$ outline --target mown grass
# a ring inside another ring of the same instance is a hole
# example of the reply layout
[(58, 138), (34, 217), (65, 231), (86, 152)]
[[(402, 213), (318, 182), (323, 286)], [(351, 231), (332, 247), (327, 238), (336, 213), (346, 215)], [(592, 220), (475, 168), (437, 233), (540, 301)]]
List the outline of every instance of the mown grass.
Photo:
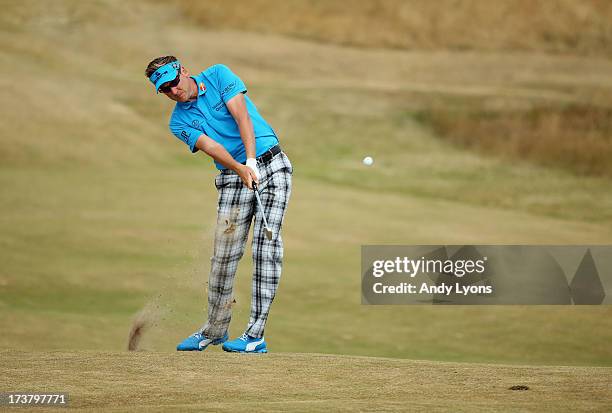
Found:
[[(104, 168), (80, 167), (77, 174), (69, 171), (5, 171), (3, 204), (29, 184), (29, 190), (21, 193), (15, 208), (3, 207), (2, 266), (0, 290), (0, 329), (9, 332), (0, 338), (0, 347), (36, 350), (40, 344), (36, 337), (43, 336), (47, 349), (125, 350), (129, 328), (135, 313), (147, 307), (149, 328), (145, 333), (141, 347), (151, 350), (173, 350), (177, 340), (201, 325), (205, 312), (205, 286), (212, 242), (215, 190), (209, 183), (213, 175), (200, 166), (175, 164), (169, 168), (141, 166), (114, 171)], [(283, 279), (266, 332), (271, 352), (317, 352), (440, 360), (549, 364), (610, 365), (610, 311), (608, 307), (560, 308), (501, 307), (497, 308), (362, 307), (359, 297), (359, 245), (371, 243), (538, 243), (607, 242), (610, 233), (605, 226), (557, 219), (417, 196), (367, 191), (296, 175), (295, 188), (283, 236), (287, 246)], [(250, 250), (246, 252), (237, 277), (232, 335), (240, 334), (248, 319), (251, 284)], [(101, 176), (92, 186), (90, 177)], [(368, 176), (362, 169), (356, 176)]]
[[(170, 411), (306, 411), (324, 412), (333, 411), (457, 411), (496, 412), (531, 411), (543, 412), (574, 411), (605, 411), (612, 401), (608, 390), (612, 368), (506, 366), (500, 365), (448, 363), (310, 354), (287, 354), (247, 355), (220, 353), (218, 347), (204, 353), (174, 354), (155, 352), (124, 353), (110, 352), (0, 352), (0, 368), (7, 373), (0, 376), (0, 385), (5, 391), (23, 392), (25, 383), (29, 392), (68, 392), (68, 408), (83, 410), (140, 411), (147, 412)], [(512, 386), (526, 386), (527, 390), (513, 392)], [(48, 411), (43, 407), (37, 406), (36, 411)]]

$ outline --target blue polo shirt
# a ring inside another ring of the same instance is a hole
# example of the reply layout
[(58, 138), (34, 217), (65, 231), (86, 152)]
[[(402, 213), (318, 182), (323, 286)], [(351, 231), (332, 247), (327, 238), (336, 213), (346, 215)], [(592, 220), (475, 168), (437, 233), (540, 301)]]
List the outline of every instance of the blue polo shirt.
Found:
[[(191, 102), (177, 102), (169, 123), (169, 128), (176, 137), (188, 145), (189, 149), (194, 153), (198, 151), (194, 144), (203, 133), (225, 147), (235, 160), (242, 163), (246, 162), (246, 154), (237, 123), (227, 108), (226, 103), (239, 93), (244, 93), (247, 109), (253, 126), (256, 143), (256, 156), (259, 156), (278, 143), (278, 139), (274, 131), (258, 112), (255, 106), (246, 94), (247, 90), (245, 84), (226, 65), (218, 64), (213, 66), (196, 76), (192, 76), (198, 88), (198, 96), (196, 100)], [(226, 168), (215, 161), (217, 169), (222, 170)]]

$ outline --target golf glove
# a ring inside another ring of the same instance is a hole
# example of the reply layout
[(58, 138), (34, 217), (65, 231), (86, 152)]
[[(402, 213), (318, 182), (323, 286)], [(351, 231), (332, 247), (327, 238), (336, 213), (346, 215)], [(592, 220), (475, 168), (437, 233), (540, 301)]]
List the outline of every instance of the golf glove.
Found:
[(261, 179), (261, 176), (257, 166), (257, 162), (255, 158), (248, 158), (246, 161), (246, 166), (252, 169), (258, 181)]

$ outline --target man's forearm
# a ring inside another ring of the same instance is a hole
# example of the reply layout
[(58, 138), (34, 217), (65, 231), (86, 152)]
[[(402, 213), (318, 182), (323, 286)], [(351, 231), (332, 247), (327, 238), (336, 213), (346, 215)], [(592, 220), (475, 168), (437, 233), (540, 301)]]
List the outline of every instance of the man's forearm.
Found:
[(224, 147), (206, 135), (201, 135), (196, 143), (196, 147), (204, 152), (211, 157), (216, 161), (225, 167), (238, 172), (238, 169), (241, 165), (231, 155)]
[(258, 178), (252, 169), (236, 161), (224, 147), (206, 135), (201, 135), (196, 142), (195, 147), (209, 155), (217, 162), (225, 167), (234, 171), (239, 175), (246, 188), (253, 189), (252, 183), (257, 181)]
[(226, 103), (227, 107), (238, 126), (242, 142), (245, 148), (247, 158), (256, 158), (256, 144), (253, 126), (248, 111), (244, 95), (241, 93), (235, 96)]
[(247, 112), (246, 116), (244, 116), (237, 121), (241, 138), (244, 145), (247, 158), (256, 158), (256, 146), (253, 128), (250, 118)]

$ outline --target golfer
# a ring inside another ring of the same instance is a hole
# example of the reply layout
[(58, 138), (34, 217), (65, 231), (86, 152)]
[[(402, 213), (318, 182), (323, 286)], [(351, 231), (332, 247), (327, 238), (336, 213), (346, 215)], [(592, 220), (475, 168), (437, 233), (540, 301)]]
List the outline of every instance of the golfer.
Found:
[[(234, 352), (267, 353), (267, 345), (264, 339), (264, 329), (281, 275), (283, 252), (281, 229), (291, 190), (292, 165), (281, 149), (275, 132), (259, 113), (247, 94), (247, 89), (242, 80), (225, 65), (217, 64), (194, 76), (173, 56), (163, 56), (155, 59), (148, 64), (145, 74), (159, 92), (176, 102), (169, 124), (170, 131), (193, 152), (201, 151), (212, 157), (219, 172), (214, 181), (218, 192), (217, 225), (208, 286), (208, 316), (204, 326), (176, 346), (178, 351), (202, 351), (208, 346), (222, 344), (224, 350)], [(254, 264), (250, 318), (244, 334), (228, 342), (228, 328), (231, 320), (232, 290), (238, 263), (243, 254), (252, 221), (254, 225), (252, 247)], [(265, 212), (272, 239), (265, 237), (263, 216)], [(263, 210), (258, 205), (254, 191), (259, 191)]]

